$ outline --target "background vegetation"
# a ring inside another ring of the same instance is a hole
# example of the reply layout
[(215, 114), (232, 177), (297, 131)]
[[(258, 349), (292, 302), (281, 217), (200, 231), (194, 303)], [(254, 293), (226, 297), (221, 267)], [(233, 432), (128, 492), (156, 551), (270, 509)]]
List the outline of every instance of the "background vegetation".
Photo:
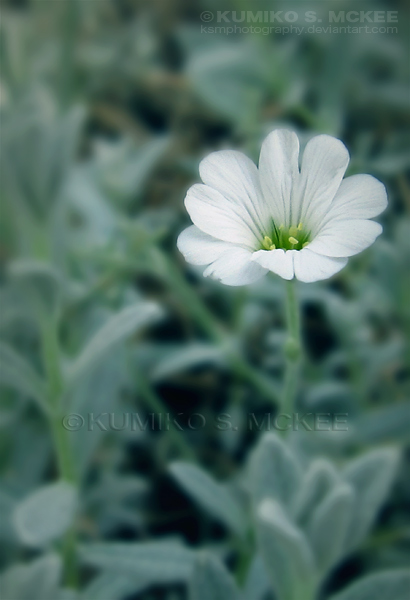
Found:
[[(1, 191), (1, 443), (1, 589), (3, 599), (183, 600), (232, 599), (260, 600), (310, 600), (342, 593), (340, 600), (402, 600), (407, 592), (409, 551), (409, 463), (405, 448), (410, 433), (410, 390), (409, 181), (409, 16), (404, 2), (360, 2), (366, 10), (398, 10), (398, 34), (201, 34), (201, 11), (284, 9), (280, 2), (166, 0), (17, 1), (3, 3), (1, 55), (2, 186)], [(250, 413), (261, 423), (265, 414), (279, 413), (284, 365), (285, 315), (283, 281), (273, 275), (248, 288), (229, 288), (202, 277), (200, 270), (186, 265), (176, 248), (176, 236), (189, 222), (182, 200), (188, 187), (198, 179), (198, 161), (210, 151), (226, 147), (241, 149), (256, 160), (263, 137), (277, 126), (293, 128), (304, 142), (321, 131), (344, 140), (352, 157), (348, 173), (372, 173), (387, 185), (390, 208), (380, 217), (385, 231), (372, 248), (349, 261), (347, 268), (327, 282), (297, 286), (301, 304), (304, 357), (297, 399), (298, 413), (347, 413), (348, 431), (292, 431), (285, 437), (248, 424)], [(328, 10), (356, 10), (358, 2), (308, 2), (295, 2), (292, 11), (316, 10), (325, 23)], [(154, 413), (154, 428), (126, 420), (133, 412), (144, 422)], [(229, 414), (229, 430), (216, 427), (216, 417)], [(164, 426), (167, 413), (181, 425)]]

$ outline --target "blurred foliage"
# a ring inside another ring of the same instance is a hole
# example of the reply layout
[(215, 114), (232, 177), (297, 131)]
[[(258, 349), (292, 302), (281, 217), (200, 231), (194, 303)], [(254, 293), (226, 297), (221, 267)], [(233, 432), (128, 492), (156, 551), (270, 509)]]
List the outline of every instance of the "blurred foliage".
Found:
[[(203, 600), (308, 600), (333, 597), (338, 600), (403, 600), (407, 591), (410, 545), (408, 444), (410, 433), (410, 288), (407, 269), (410, 263), (409, 104), (409, 12), (404, 2), (372, 2), (371, 10), (399, 10), (398, 34), (202, 34), (200, 15), (204, 10), (284, 10), (284, 3), (271, 1), (115, 0), (85, 1), (9, 0), (2, 6), (0, 103), (1, 119), (1, 336), (0, 549), (2, 597), (6, 600), (121, 600), (126, 599)], [(248, 414), (258, 423), (280, 411), (285, 332), (283, 282), (272, 276), (249, 288), (232, 289), (202, 278), (200, 270), (186, 265), (174, 246), (178, 234), (188, 222), (182, 201), (187, 188), (198, 179), (198, 161), (211, 150), (238, 147), (256, 160), (265, 133), (281, 125), (297, 131), (303, 142), (320, 131), (344, 140), (352, 156), (348, 173), (371, 173), (388, 187), (389, 209), (382, 215), (383, 237), (329, 281), (299, 286), (305, 354), (298, 394), (298, 413), (347, 413), (348, 431), (293, 431), (283, 440), (249, 425)], [(337, 0), (330, 2), (294, 2), (291, 10), (313, 9), (324, 18), (328, 10), (355, 10), (357, 3)], [(143, 424), (152, 414), (177, 417), (180, 426), (130, 427), (123, 415), (137, 413)], [(205, 416), (206, 427), (188, 427), (193, 412)], [(230, 424), (227, 429), (214, 427), (222, 413)]]

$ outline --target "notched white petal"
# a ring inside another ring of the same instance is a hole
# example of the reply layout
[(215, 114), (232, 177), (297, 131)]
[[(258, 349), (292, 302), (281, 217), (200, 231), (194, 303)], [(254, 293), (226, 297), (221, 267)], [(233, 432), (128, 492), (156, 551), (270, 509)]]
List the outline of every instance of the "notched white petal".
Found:
[(235, 247), (231, 244), (217, 239), (203, 232), (194, 225), (185, 229), (179, 236), (177, 242), (177, 246), (179, 250), (183, 255), (187, 262), (196, 265), (207, 265), (218, 259), (221, 255)]
[(264, 268), (269, 270), (287, 280), (291, 280), (294, 276), (293, 256), (296, 251), (285, 251), (281, 249), (268, 251), (260, 250), (252, 254), (252, 260), (260, 265)]
[(291, 201), (299, 174), (298, 160), (299, 154), (299, 141), (297, 135), (291, 131), (279, 129), (274, 131), (267, 136), (262, 145), (259, 164), (259, 170), (262, 190), (266, 201), (270, 208), (272, 217), (276, 223), (290, 226), (290, 215)]
[(251, 261), (252, 253), (242, 248), (233, 248), (231, 251), (222, 255), (204, 270), (204, 277), (211, 277), (220, 281), (225, 285), (236, 286), (246, 285), (255, 282), (267, 273), (267, 270), (255, 263)]
[(255, 234), (252, 230), (253, 224), (247, 214), (243, 209), (227, 199), (217, 191), (210, 187), (202, 184), (196, 184), (188, 190), (185, 200), (185, 205), (190, 216), (194, 224), (205, 233), (221, 240), (232, 243), (249, 245), (251, 248), (255, 244), (256, 238)]
[(370, 219), (380, 214), (387, 206), (387, 194), (385, 186), (375, 178), (369, 175), (363, 174), (357, 174), (343, 180), (325, 218), (326, 223), (332, 219)]
[(327, 224), (319, 233), (315, 239), (309, 245), (309, 249), (319, 254), (331, 257), (349, 257), (359, 253), (370, 246), (382, 232), (382, 227), (379, 223), (370, 220), (344, 219), (346, 220), (334, 219)]
[(305, 249), (294, 253), (294, 263), (295, 277), (299, 280), (303, 282), (309, 283), (329, 278), (338, 272), (347, 264), (348, 260), (347, 258), (332, 258), (317, 254), (306, 247)]

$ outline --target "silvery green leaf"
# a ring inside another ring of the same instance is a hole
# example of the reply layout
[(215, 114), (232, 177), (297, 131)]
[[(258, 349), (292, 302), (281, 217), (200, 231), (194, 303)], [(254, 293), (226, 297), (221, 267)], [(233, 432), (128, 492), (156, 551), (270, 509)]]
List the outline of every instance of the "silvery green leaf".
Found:
[(26, 359), (5, 343), (0, 342), (0, 361), (1, 365), (0, 374), (0, 384), (13, 389), (28, 396), (36, 401), (44, 411), (48, 411), (46, 400), (46, 390), (45, 385), (41, 378), (26, 360)]
[(49, 317), (56, 314), (61, 301), (62, 283), (60, 275), (50, 264), (38, 261), (26, 259), (12, 261), (9, 267), (9, 273), (13, 282), (23, 295), (34, 312), (34, 316), (42, 318)]
[(354, 492), (351, 486), (341, 483), (333, 488), (317, 507), (313, 513), (310, 521), (307, 526), (307, 536), (315, 557), (315, 561), (320, 570), (324, 573), (332, 567), (340, 559), (346, 539), (347, 530), (352, 517), (352, 512), (354, 504)]
[(265, 600), (267, 594), (271, 587), (270, 582), (267, 575), (265, 566), (259, 554), (253, 561), (249, 569), (244, 587), (243, 594), (245, 600)]
[(265, 498), (269, 498), (277, 500), (287, 506), (295, 496), (300, 484), (301, 474), (301, 470), (299, 465), (289, 449), (275, 434), (269, 433), (265, 434), (252, 453), (249, 466), (250, 488), (255, 503), (258, 504)]
[(111, 600), (122, 600), (132, 594), (136, 594), (144, 590), (150, 584), (145, 581), (144, 577), (132, 577), (129, 575), (119, 574), (115, 571), (111, 571), (107, 570), (96, 576), (85, 588), (79, 597), (83, 600), (105, 600), (108, 598)]
[(233, 579), (224, 566), (219, 560), (211, 555), (199, 555), (195, 563), (189, 586), (189, 600), (239, 600), (239, 592)]
[(165, 541), (146, 542), (136, 543), (96, 543), (83, 545), (80, 550), (81, 557), (84, 562), (95, 567), (127, 576), (139, 581), (144, 581), (148, 584), (169, 584), (187, 581), (191, 574), (195, 553), (176, 541)]
[(156, 303), (150, 302), (146, 302), (127, 307), (111, 318), (94, 336), (88, 343), (80, 355), (72, 366), (70, 378), (70, 383), (72, 384), (77, 381), (88, 372), (90, 372), (112, 348), (128, 337), (145, 327), (156, 322), (161, 318), (162, 314), (160, 307)]
[(398, 452), (393, 449), (378, 449), (364, 455), (353, 461), (347, 466), (343, 475), (346, 482), (352, 486), (355, 492), (355, 504), (351, 521), (346, 540), (347, 550), (354, 548), (363, 540), (373, 523), (386, 498), (396, 474), (398, 459)]
[(396, 441), (400, 439), (407, 440), (410, 438), (410, 402), (401, 402), (376, 410), (370, 411), (365, 414), (356, 421), (355, 426), (356, 435), (359, 439), (373, 444), (392, 440)]
[(315, 508), (322, 500), (337, 480), (338, 476), (333, 466), (329, 461), (320, 458), (313, 461), (303, 478), (298, 493), (295, 498), (293, 504), (292, 513), (295, 520), (300, 523), (305, 523)]
[(194, 367), (201, 366), (205, 364), (224, 364), (223, 350), (219, 347), (207, 344), (189, 344), (177, 349), (156, 364), (151, 376), (154, 381), (159, 381), (182, 371), (182, 372)]
[(234, 45), (230, 44), (219, 44), (202, 52), (198, 52), (192, 57), (187, 66), (187, 75), (199, 97), (212, 108), (233, 121), (246, 121), (259, 108), (262, 97), (264, 82), (266, 83), (266, 72), (264, 68), (264, 57), (260, 55), (256, 47), (249, 44), (238, 44)]
[(0, 587), (3, 598), (9, 600), (56, 600), (59, 596), (58, 588), (61, 575), (61, 562), (59, 557), (54, 554), (47, 554), (27, 564), (19, 564), (12, 567), (2, 574), (0, 581)]
[(170, 471), (173, 476), (187, 493), (203, 508), (237, 534), (243, 535), (246, 528), (246, 520), (240, 506), (224, 486), (218, 483), (200, 468), (192, 464), (181, 462), (174, 462), (170, 467)]
[(282, 507), (278, 502), (271, 500), (264, 500), (257, 510), (258, 523), (257, 527), (259, 548), (274, 590), (279, 600), (297, 600), (304, 596), (308, 597), (313, 588), (314, 560), (306, 539), (302, 531), (297, 528), (288, 518)]
[(39, 547), (45, 546), (55, 539), (60, 537), (72, 524), (77, 506), (77, 495), (74, 486), (65, 481), (58, 482), (39, 488), (17, 505), (14, 514), (15, 525), (22, 542), (30, 546)]
[(408, 600), (410, 587), (410, 570), (400, 569), (376, 573), (367, 576), (352, 584), (346, 589), (336, 595), (332, 596), (330, 600)]

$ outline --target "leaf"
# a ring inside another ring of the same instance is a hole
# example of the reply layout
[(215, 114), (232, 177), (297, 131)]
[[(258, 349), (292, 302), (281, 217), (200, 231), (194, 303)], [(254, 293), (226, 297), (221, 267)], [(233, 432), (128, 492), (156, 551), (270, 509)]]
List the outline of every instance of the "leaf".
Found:
[(307, 532), (308, 538), (316, 559), (316, 563), (324, 574), (339, 560), (341, 556), (346, 538), (348, 526), (351, 520), (354, 503), (354, 493), (351, 486), (345, 484), (335, 485), (334, 488), (317, 507), (312, 516), (312, 518), (307, 527)]
[(378, 449), (362, 456), (350, 463), (344, 473), (344, 480), (354, 488), (356, 499), (352, 518), (347, 537), (347, 550), (354, 548), (365, 538), (385, 500), (395, 476), (398, 462), (398, 453), (393, 449)]
[(410, 587), (410, 570), (398, 569), (396, 570), (391, 570), (378, 573), (367, 576), (354, 583), (340, 593), (332, 596), (330, 600), (408, 600)]
[(145, 327), (156, 322), (162, 315), (162, 311), (157, 303), (146, 302), (127, 307), (110, 319), (94, 336), (88, 343), (72, 367), (70, 378), (71, 384), (78, 381), (84, 375), (95, 367), (105, 355), (108, 352), (125, 339)]
[(293, 505), (292, 512), (295, 521), (303, 524), (308, 520), (312, 512), (325, 496), (337, 480), (338, 476), (332, 464), (328, 461), (324, 459), (315, 459), (312, 463), (302, 480), (299, 491), (295, 498)]
[(239, 505), (222, 485), (218, 483), (197, 466), (188, 463), (180, 462), (174, 462), (169, 468), (171, 473), (181, 486), (199, 505), (224, 524), (235, 533), (241, 536), (245, 534), (246, 522), (245, 517)]
[(211, 555), (203, 554), (198, 557), (195, 563), (192, 576), (189, 587), (189, 600), (239, 600), (239, 592), (233, 579), (221, 562)]
[(138, 543), (99, 543), (83, 545), (80, 550), (80, 554), (84, 562), (98, 568), (129, 576), (137, 581), (144, 580), (149, 584), (169, 584), (187, 581), (191, 574), (194, 560), (194, 553), (179, 543), (171, 540), (167, 541), (144, 542)]
[(266, 83), (267, 76), (264, 59), (256, 47), (250, 44), (226, 44), (222, 43), (197, 53), (191, 58), (187, 66), (187, 75), (199, 97), (212, 108), (232, 121), (241, 122), (249, 121), (260, 106)]
[(61, 576), (61, 562), (59, 557), (54, 554), (48, 554), (34, 560), (28, 564), (20, 564), (12, 567), (5, 572), (0, 579), (0, 587), (3, 598), (9, 600), (55, 600), (59, 597), (58, 589)]
[(258, 554), (253, 561), (248, 572), (243, 592), (244, 600), (265, 600), (267, 594), (271, 587), (264, 564), (260, 556)]
[(40, 407), (47, 413), (48, 409), (46, 402), (46, 389), (44, 383), (24, 357), (15, 352), (11, 347), (0, 341), (0, 362), (1, 366), (0, 373), (0, 384), (7, 386), (31, 398), (36, 400)]
[(9, 273), (18, 288), (22, 294), (27, 300), (35, 316), (42, 319), (51, 315), (55, 315), (60, 305), (62, 289), (62, 283), (60, 275), (50, 264), (40, 261), (25, 259), (21, 259), (10, 262), (9, 269)]
[(221, 348), (207, 344), (188, 344), (179, 349), (176, 349), (162, 360), (158, 362), (151, 375), (153, 381), (159, 381), (173, 375), (204, 364), (220, 364), (224, 362), (223, 353)]
[(296, 460), (290, 451), (276, 435), (268, 433), (264, 435), (262, 439), (258, 444), (251, 457), (249, 466), (250, 488), (255, 503), (258, 504), (266, 498), (275, 499), (287, 507), (295, 495), (300, 485), (301, 473), (300, 467)]
[(17, 531), (22, 541), (29, 546), (42, 547), (59, 537), (69, 528), (73, 521), (77, 505), (77, 497), (75, 488), (65, 480), (45, 486), (37, 490), (21, 502), (16, 508), (14, 514), (14, 520)]
[(91, 582), (83, 591), (81, 595), (81, 600), (107, 600), (108, 597), (111, 600), (123, 600), (124, 597), (136, 594), (144, 590), (148, 585), (143, 576), (139, 582), (137, 577), (132, 577), (107, 570), (96, 576)]
[(259, 548), (278, 600), (296, 600), (301, 597), (309, 597), (309, 590), (313, 590), (314, 563), (312, 554), (303, 533), (290, 522), (280, 504), (271, 500), (265, 500), (259, 507), (257, 512), (258, 518), (258, 524), (257, 528), (258, 534)]

